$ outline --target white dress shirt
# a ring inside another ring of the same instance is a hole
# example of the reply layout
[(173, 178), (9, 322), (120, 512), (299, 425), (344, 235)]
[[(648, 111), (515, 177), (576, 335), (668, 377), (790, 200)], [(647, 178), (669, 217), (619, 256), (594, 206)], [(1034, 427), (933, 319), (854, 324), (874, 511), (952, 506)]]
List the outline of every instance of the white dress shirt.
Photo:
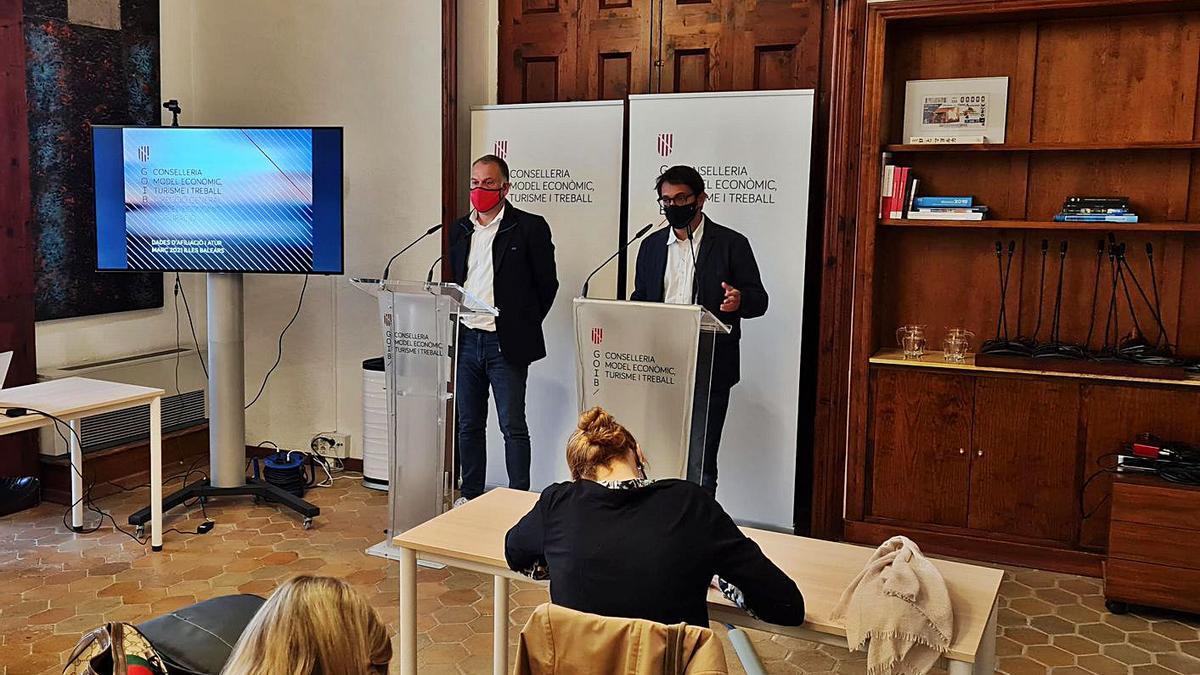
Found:
[(693, 256), (693, 247), (697, 256), (699, 254), (704, 225), (706, 218), (702, 217), (700, 223), (694, 231), (690, 244), (688, 239), (678, 239), (673, 229), (668, 236), (667, 251), (667, 262), (664, 277), (664, 304), (694, 304), (694, 276), (695, 268)]
[[(495, 306), (493, 256), (493, 243), (505, 213), (505, 205), (487, 225), (480, 224), (478, 213), (473, 213), (470, 217), (474, 230), (471, 240), (464, 289), (488, 305)], [(463, 315), (460, 323), (470, 328), (491, 332), (496, 330), (495, 316), (481, 315)]]

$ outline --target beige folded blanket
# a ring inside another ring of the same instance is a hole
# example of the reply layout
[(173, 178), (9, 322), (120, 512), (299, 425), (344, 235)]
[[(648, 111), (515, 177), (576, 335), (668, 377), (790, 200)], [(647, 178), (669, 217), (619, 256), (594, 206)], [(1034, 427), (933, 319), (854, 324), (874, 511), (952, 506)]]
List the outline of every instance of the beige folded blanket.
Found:
[(953, 629), (953, 614), (949, 595), (943, 578), (935, 566), (923, 556), (915, 543), (903, 536), (896, 536), (883, 543), (876, 551), (866, 566), (844, 591), (831, 616), (832, 620), (844, 620), (850, 651), (867, 650), (868, 675), (922, 675), (930, 670), (950, 646)]

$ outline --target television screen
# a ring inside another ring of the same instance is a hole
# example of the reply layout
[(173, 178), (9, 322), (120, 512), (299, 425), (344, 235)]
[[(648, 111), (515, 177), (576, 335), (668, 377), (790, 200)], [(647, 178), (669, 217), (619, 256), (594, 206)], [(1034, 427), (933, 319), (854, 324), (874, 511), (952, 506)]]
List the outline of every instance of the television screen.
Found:
[(339, 274), (343, 272), (342, 128), (97, 127), (93, 128), (98, 270), (108, 271), (261, 272)]

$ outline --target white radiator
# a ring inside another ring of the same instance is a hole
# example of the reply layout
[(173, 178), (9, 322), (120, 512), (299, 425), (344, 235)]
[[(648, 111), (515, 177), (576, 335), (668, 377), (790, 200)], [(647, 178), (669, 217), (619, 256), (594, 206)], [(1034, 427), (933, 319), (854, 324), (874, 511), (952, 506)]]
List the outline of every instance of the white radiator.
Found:
[[(162, 422), (164, 432), (194, 426), (207, 420), (206, 380), (195, 349), (170, 349), (93, 362), (39, 370), (39, 380), (50, 380), (71, 377), (82, 377), (164, 389), (165, 394), (162, 403)], [(85, 418), (80, 423), (81, 448), (86, 453), (135, 442), (149, 441), (149, 405)], [(70, 452), (64, 438), (71, 433), (64, 427), (59, 434), (52, 426), (41, 430), (40, 445), (42, 454), (57, 456)]]

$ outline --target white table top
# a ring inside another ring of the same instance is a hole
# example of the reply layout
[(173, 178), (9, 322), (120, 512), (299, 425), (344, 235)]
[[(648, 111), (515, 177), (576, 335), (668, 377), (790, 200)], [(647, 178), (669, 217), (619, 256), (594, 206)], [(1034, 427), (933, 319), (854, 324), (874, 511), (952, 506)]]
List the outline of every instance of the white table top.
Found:
[[(53, 380), (0, 390), (0, 408), (20, 407), (38, 409), (64, 419), (77, 418), (149, 403), (153, 399), (164, 395), (163, 389), (103, 381), (94, 379), (73, 377)], [(12, 418), (0, 415), (0, 433), (31, 428), (45, 423), (45, 418), (32, 413), (22, 417)]]

